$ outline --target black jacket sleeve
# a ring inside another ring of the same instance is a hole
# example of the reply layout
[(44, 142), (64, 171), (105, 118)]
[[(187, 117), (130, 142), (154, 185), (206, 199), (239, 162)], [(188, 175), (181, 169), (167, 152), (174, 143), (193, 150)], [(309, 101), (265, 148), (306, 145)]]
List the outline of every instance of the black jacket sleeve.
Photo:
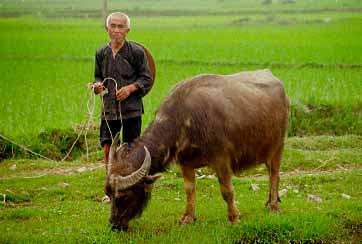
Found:
[(95, 55), (95, 65), (94, 78), (94, 82), (101, 82), (103, 81), (102, 66), (102, 51), (100, 50), (98, 50)]

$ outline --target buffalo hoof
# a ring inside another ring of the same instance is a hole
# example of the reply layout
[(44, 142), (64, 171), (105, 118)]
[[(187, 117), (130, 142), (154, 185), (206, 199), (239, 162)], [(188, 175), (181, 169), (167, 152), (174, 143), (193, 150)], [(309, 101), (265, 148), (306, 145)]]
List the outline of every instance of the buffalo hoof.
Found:
[(193, 224), (194, 223), (196, 219), (195, 217), (188, 214), (184, 214), (184, 216), (183, 214), (180, 220), (179, 223), (181, 225)]
[(274, 205), (270, 204), (267, 206), (269, 212), (273, 214), (280, 214), (281, 212), (281, 210), (278, 205)]
[(128, 231), (128, 226), (113, 225), (111, 225), (111, 230), (116, 232), (123, 231), (125, 232)]
[(235, 213), (230, 215), (228, 215), (228, 218), (231, 224), (235, 224), (239, 223), (240, 217), (240, 213), (238, 212)]

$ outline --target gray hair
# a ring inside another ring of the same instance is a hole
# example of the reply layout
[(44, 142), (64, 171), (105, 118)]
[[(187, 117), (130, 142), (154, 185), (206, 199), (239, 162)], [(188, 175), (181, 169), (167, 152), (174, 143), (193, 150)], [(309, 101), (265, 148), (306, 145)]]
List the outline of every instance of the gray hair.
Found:
[(125, 13), (119, 12), (114, 12), (110, 14), (109, 14), (106, 20), (106, 26), (108, 27), (112, 18), (118, 16), (116, 17), (121, 17), (126, 19), (126, 26), (129, 30), (131, 26), (130, 18)]

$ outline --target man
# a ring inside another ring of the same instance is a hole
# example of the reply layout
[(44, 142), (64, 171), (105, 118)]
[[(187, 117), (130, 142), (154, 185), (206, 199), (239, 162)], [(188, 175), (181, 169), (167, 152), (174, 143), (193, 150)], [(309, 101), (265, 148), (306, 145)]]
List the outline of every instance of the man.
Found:
[(126, 14), (119, 12), (115, 12), (108, 16), (106, 22), (106, 28), (111, 42), (97, 50), (95, 58), (95, 81), (93, 85), (95, 94), (101, 94), (103, 98), (100, 133), (100, 143), (104, 150), (104, 160), (107, 171), (109, 156), (109, 151), (112, 139), (121, 129), (123, 125), (122, 134), (122, 142), (130, 144), (141, 134), (141, 116), (144, 112), (143, 108), (142, 97), (148, 92), (152, 85), (152, 77), (148, 62), (147, 57), (142, 47), (132, 42), (127, 42), (126, 37), (130, 30), (130, 19)]

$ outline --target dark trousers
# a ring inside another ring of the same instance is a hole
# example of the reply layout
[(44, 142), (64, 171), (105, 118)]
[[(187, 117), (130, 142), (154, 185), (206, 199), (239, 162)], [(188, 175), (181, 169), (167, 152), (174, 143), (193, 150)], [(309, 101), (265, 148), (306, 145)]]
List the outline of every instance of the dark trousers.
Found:
[(118, 120), (109, 120), (107, 121), (103, 120), (101, 121), (100, 132), (100, 142), (102, 147), (106, 144), (112, 145), (112, 138), (114, 138), (117, 133), (121, 130), (122, 126), (122, 122), (123, 120), (122, 138), (122, 142), (125, 143), (131, 144), (136, 138), (140, 136), (142, 123), (141, 116), (137, 117), (131, 118), (128, 119)]

